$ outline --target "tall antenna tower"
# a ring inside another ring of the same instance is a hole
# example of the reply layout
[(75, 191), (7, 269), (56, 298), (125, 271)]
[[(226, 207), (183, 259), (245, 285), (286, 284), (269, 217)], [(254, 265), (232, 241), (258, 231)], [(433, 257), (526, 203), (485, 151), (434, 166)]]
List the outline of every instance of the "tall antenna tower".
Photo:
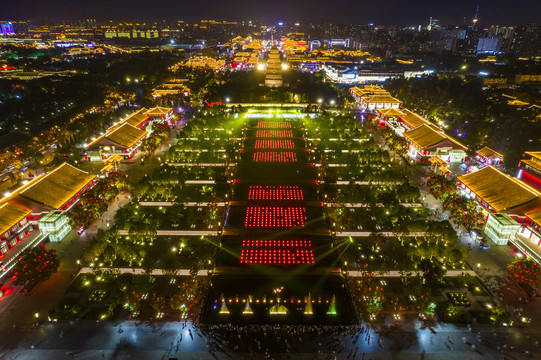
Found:
[(475, 27), (475, 26), (478, 21), (478, 14), (479, 10), (479, 6), (478, 4), (474, 18), (472, 22), (472, 28)]

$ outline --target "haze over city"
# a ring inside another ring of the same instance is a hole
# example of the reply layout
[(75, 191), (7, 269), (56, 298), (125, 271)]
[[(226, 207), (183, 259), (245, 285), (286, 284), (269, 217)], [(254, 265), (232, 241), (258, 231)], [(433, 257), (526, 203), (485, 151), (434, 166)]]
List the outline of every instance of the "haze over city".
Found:
[(440, 19), (444, 25), (461, 25), (465, 18), (468, 23), (475, 13), (476, 7), (480, 6), (482, 23), (487, 24), (512, 25), (525, 24), (539, 21), (538, 15), (541, 11), (541, 4), (534, 0), (520, 0), (512, 2), (482, 0), (475, 2), (465, 0), (449, 1), (434, 1), (420, 0), (406, 1), (392, 0), (384, 4), (372, 1), (349, 1), (343, 0), (330, 2), (321, 0), (275, 1), (271, 4), (266, 2), (242, 1), (231, 2), (212, 0), (205, 2), (204, 6), (193, 1), (174, 1), (158, 0), (151, 4), (140, 0), (131, 1), (129, 5), (122, 1), (78, 1), (52, 0), (41, 2), (30, 0), (22, 0), (4, 4), (2, 11), (4, 17), (19, 19), (33, 19), (70, 20), (92, 18), (103, 20), (134, 21), (186, 20), (192, 21), (202, 19), (229, 20), (249, 20), (269, 22), (286, 21), (294, 22), (301, 21), (316, 23), (328, 22), (362, 24), (372, 23), (380, 25), (404, 25), (413, 26), (423, 23), (430, 16)]

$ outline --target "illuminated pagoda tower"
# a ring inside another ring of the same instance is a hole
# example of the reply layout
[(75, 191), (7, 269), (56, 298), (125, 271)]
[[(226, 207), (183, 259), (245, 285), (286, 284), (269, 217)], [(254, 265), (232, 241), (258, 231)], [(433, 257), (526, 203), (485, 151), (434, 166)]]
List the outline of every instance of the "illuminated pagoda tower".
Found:
[(279, 87), (283, 86), (282, 69), (281, 65), (280, 52), (277, 47), (273, 47), (270, 51), (269, 56), (266, 73), (265, 82), (265, 86), (270, 87)]

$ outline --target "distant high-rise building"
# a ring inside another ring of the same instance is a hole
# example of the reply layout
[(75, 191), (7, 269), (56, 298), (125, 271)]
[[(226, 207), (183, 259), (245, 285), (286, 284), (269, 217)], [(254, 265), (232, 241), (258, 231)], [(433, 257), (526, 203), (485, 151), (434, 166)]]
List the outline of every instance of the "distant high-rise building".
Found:
[(430, 17), (429, 24), (427, 29), (430, 31), (431, 30), (440, 28), (440, 23), (439, 19), (437, 19)]
[(498, 37), (482, 37), (478, 39), (477, 50), (477, 54), (492, 54), (500, 52), (501, 39)]
[(476, 12), (474, 17), (472, 21), (472, 27), (473, 29), (476, 25), (479, 19), (478, 16), (479, 10), (479, 6), (477, 6)]
[(4, 22), (0, 23), (0, 35), (5, 36), (11, 36), (15, 35), (15, 34), (11, 20), (7, 22)]

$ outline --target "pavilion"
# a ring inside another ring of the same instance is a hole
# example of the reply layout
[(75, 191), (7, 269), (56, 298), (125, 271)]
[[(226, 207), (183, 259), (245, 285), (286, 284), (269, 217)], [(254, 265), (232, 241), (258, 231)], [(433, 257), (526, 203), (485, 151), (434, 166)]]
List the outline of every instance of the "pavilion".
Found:
[(124, 123), (124, 124), (113, 127), (108, 130), (108, 132), (88, 144), (86, 148), (86, 159), (92, 161), (102, 161), (115, 154), (123, 157), (124, 160), (129, 160), (137, 153), (142, 139), (146, 137), (148, 133), (128, 123)]
[(478, 160), (487, 165), (501, 165), (501, 164), (503, 160), (503, 155), (490, 148), (486, 146), (476, 151), (476, 156)]
[(467, 147), (448, 136), (436, 127), (425, 124), (423, 124), (413, 129), (405, 132), (404, 135), (410, 144), (408, 152), (411, 158), (422, 163), (432, 156), (438, 156), (447, 162), (461, 162), (465, 159)]

